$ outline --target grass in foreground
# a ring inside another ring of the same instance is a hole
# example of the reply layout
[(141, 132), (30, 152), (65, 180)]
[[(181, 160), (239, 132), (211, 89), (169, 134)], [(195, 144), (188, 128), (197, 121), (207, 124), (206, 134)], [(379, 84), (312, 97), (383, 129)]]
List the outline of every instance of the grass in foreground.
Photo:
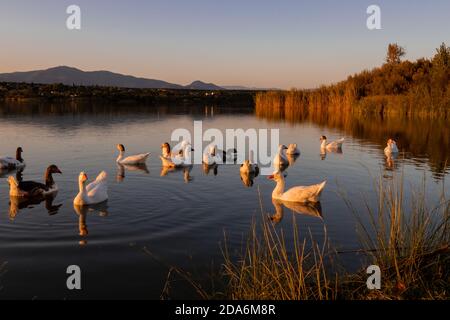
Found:
[[(260, 230), (254, 222), (246, 244), (237, 258), (231, 256), (227, 247), (223, 249), (224, 261), (220, 279), (226, 289), (220, 295), (207, 293), (198, 285), (191, 281), (203, 299), (221, 298), (239, 300), (292, 300), (373, 299), (450, 299), (450, 293), (450, 202), (445, 199), (444, 191), (438, 204), (432, 208), (428, 207), (425, 198), (425, 186), (421, 191), (414, 194), (410, 203), (405, 203), (403, 179), (386, 182), (381, 181), (375, 185), (378, 204), (375, 209), (367, 205), (370, 223), (358, 222), (361, 232), (361, 251), (366, 261), (360, 272), (351, 275), (334, 262), (339, 260), (339, 254), (331, 248), (326, 240), (320, 247), (311, 237), (308, 241), (300, 239), (294, 222), (294, 241), (292, 249), (288, 249), (283, 232), (276, 229), (264, 216)], [(381, 270), (381, 290), (368, 290), (366, 268), (370, 265), (378, 265)], [(361, 212), (354, 210), (356, 216), (361, 218)], [(351, 202), (345, 200), (351, 209)]]

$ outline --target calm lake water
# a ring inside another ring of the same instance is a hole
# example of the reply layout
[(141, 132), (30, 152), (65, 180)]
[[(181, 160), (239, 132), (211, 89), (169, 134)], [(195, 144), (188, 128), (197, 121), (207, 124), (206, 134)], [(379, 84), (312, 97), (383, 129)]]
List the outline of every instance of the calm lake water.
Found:
[[(0, 178), (0, 264), (7, 262), (4, 274), (0, 276), (0, 299), (22, 298), (27, 299), (122, 298), (159, 299), (165, 283), (169, 266), (176, 266), (189, 271), (205, 282), (222, 261), (221, 246), (224, 242), (224, 233), (231, 251), (239, 250), (254, 220), (276, 212), (270, 197), (275, 183), (262, 176), (257, 177), (251, 187), (245, 186), (239, 175), (239, 164), (219, 166), (216, 171), (204, 172), (202, 165), (194, 165), (189, 174), (192, 180), (186, 183), (184, 171), (163, 173), (159, 156), (161, 143), (169, 141), (173, 129), (182, 128), (193, 130), (194, 120), (203, 120), (203, 129), (252, 128), (279, 128), (281, 143), (298, 143), (302, 154), (287, 170), (287, 186), (315, 184), (326, 179), (328, 183), (322, 197), (320, 218), (284, 209), (284, 216), (276, 226), (292, 238), (293, 217), (302, 236), (309, 237), (309, 231), (318, 242), (323, 240), (325, 227), (331, 243), (341, 251), (359, 249), (356, 219), (347, 207), (340, 193), (344, 191), (364, 220), (366, 213), (364, 198), (372, 205), (375, 201), (372, 176), (389, 180), (395, 175), (404, 175), (407, 202), (412, 191), (425, 180), (428, 201), (432, 204), (445, 192), (449, 192), (447, 159), (450, 155), (448, 122), (411, 120), (356, 119), (349, 124), (340, 124), (332, 121), (292, 120), (258, 117), (250, 110), (239, 112), (223, 109), (187, 108), (181, 109), (134, 107), (88, 107), (44, 105), (40, 106), (0, 107), (0, 154), (13, 156), (17, 146), (22, 146), (27, 166), (23, 173), (24, 180), (41, 180), (47, 165), (56, 164), (64, 175), (54, 175), (60, 190), (53, 203), (27, 204), (9, 200), (7, 177), (15, 172), (3, 173)], [(76, 212), (71, 202), (78, 191), (77, 177), (80, 171), (85, 171), (91, 180), (103, 169), (109, 174), (109, 200), (106, 205), (87, 212)], [(128, 154), (151, 152), (146, 170), (119, 170), (115, 162), (118, 142), (124, 144)], [(320, 157), (320, 135), (327, 135), (330, 140), (345, 137), (346, 141), (342, 154), (331, 153)], [(73, 264), (82, 268), (82, 291), (68, 291), (66, 287), (66, 267)], [(394, 163), (386, 161), (383, 151), (388, 135), (396, 136), (401, 153)], [(184, 283), (174, 282), (171, 292), (175, 298), (197, 298)], [(358, 268), (360, 256), (349, 255), (343, 259), (351, 267)], [(86, 236), (80, 236), (80, 229), (89, 231)]]

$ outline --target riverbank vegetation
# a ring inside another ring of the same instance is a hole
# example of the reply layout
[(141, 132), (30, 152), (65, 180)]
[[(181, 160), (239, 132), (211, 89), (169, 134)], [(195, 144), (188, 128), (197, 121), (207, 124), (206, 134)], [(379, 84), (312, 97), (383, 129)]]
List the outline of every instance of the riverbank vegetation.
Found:
[(443, 43), (436, 51), (435, 55), (430, 59), (422, 58), (413, 62), (400, 60), (405, 54), (405, 50), (397, 44), (389, 44), (385, 63), (380, 67), (350, 76), (345, 81), (311, 90), (300, 90), (259, 92), (255, 97), (256, 113), (266, 117), (275, 117), (279, 115), (288, 118), (303, 117), (309, 114), (329, 114), (336, 118), (349, 113), (416, 116), (450, 117), (450, 48)]
[(235, 90), (214, 90), (216, 91), (173, 89), (144, 89), (94, 86), (69, 86), (61, 84), (6, 83), (0, 83), (0, 101), (13, 102), (25, 102), (42, 101), (47, 103), (52, 102), (69, 102), (89, 101), (97, 102), (101, 101), (118, 104), (133, 103), (143, 105), (150, 105), (154, 106), (171, 104), (176, 105), (188, 105), (192, 106), (207, 105), (221, 105), (243, 107), (253, 107), (254, 103), (254, 91)]
[[(438, 202), (431, 206), (426, 202), (424, 186), (415, 191), (412, 201), (406, 203), (404, 195), (404, 182), (401, 177), (393, 180), (375, 180), (376, 204), (367, 204), (367, 212), (360, 212), (353, 208), (351, 201), (342, 192), (342, 197), (354, 214), (356, 219), (361, 241), (360, 250), (349, 252), (336, 251), (326, 238), (316, 241), (311, 234), (300, 234), (293, 218), (294, 239), (292, 244), (287, 242), (284, 232), (272, 224), (262, 208), (263, 216), (260, 223), (254, 223), (244, 246), (238, 254), (231, 254), (226, 245), (223, 249), (224, 260), (219, 279), (222, 284), (214, 286), (224, 288), (221, 292), (208, 293), (200, 286), (191, 281), (201, 298), (209, 299), (256, 300), (333, 300), (337, 299), (360, 300), (383, 299), (387, 300), (420, 299), (450, 299), (450, 202), (446, 200), (444, 190)], [(367, 288), (367, 267), (377, 265), (381, 271), (381, 288), (373, 290)], [(354, 253), (360, 257), (361, 267), (357, 272), (346, 271), (342, 263), (342, 254)], [(190, 277), (183, 274), (185, 279)]]

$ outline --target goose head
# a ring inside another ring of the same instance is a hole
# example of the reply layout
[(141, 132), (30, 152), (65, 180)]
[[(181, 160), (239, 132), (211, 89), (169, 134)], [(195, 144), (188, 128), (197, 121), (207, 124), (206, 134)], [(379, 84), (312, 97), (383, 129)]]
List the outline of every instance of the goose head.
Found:
[(279, 148), (279, 152), (283, 152), (283, 151), (288, 149), (286, 146), (281, 144), (281, 146), (280, 144), (278, 150)]
[(250, 161), (249, 160), (245, 160), (241, 166), (241, 167), (245, 167), (249, 168), (250, 166)]
[(22, 155), (23, 151), (22, 147), (18, 147), (16, 150), (16, 160), (21, 161), (19, 162), (23, 162), (23, 160)]
[(166, 142), (161, 145), (162, 154), (165, 156), (166, 156), (170, 155), (171, 149), (170, 144), (167, 142)]
[(84, 184), (88, 179), (88, 177), (86, 173), (85, 172), (81, 172), (79, 175), (79, 179), (78, 177), (79, 183), (80, 183), (84, 185)]
[(120, 152), (125, 152), (125, 148), (123, 144), (119, 144), (118, 143), (117, 148), (119, 151)]
[(328, 138), (324, 135), (323, 134), (320, 138), (320, 141), (326, 141), (327, 139)]
[(47, 169), (47, 173), (56, 174), (62, 174), (62, 173), (58, 167), (55, 165), (54, 164), (50, 165)]
[(286, 173), (279, 172), (281, 171), (277, 171), (272, 174), (273, 175), (268, 176), (268, 179), (273, 181), (278, 182), (284, 181), (284, 178), (288, 176), (287, 175)]

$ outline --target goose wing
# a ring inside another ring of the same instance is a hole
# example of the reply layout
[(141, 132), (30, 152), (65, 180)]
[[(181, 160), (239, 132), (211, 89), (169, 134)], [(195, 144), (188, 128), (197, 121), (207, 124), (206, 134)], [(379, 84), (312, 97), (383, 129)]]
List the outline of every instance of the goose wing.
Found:
[(319, 184), (308, 186), (300, 186), (294, 187), (286, 191), (283, 195), (282, 200), (288, 201), (301, 202), (317, 202), (320, 200), (320, 196), (327, 182), (325, 181)]
[(108, 199), (107, 188), (107, 175), (105, 171), (103, 171), (97, 176), (96, 180), (89, 184), (86, 188), (88, 195), (91, 204), (99, 203), (107, 200)]
[(149, 157), (150, 153), (144, 153), (142, 154), (134, 155), (126, 157), (126, 158), (121, 161), (119, 161), (123, 164), (129, 164), (144, 163), (147, 159)]

